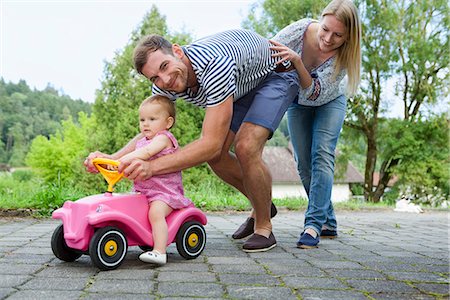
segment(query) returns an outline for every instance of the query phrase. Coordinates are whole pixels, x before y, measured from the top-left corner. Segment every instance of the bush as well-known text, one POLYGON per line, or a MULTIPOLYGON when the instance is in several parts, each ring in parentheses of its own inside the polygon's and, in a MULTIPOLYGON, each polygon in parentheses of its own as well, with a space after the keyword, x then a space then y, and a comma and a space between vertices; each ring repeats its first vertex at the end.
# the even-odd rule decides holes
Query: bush
POLYGON ((35 176, 32 170, 24 169, 22 170, 17 170, 12 173, 12 178, 17 181, 21 182, 25 182, 29 181, 35 176))

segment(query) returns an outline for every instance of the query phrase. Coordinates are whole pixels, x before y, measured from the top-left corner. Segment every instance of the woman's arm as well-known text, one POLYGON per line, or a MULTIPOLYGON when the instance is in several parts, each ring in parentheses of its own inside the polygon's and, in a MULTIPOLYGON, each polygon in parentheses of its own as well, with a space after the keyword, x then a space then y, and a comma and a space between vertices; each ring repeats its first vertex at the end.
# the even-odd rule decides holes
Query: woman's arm
POLYGON ((286 46, 276 41, 270 40, 270 41, 274 46, 271 47, 271 49, 276 51, 278 51, 271 56, 274 57, 280 57, 281 59, 275 63, 278 65, 286 61, 290 61, 294 66, 297 71, 299 79, 300 84, 303 89, 310 87, 312 83, 312 78, 311 76, 305 67, 302 60, 301 56, 293 50, 286 46))

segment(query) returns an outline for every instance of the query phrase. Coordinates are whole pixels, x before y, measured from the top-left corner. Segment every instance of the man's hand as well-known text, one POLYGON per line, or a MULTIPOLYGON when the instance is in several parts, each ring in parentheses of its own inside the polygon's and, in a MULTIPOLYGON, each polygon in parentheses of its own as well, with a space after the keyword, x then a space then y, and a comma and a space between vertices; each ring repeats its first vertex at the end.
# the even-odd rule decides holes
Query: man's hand
POLYGON ((125 160, 119 159, 120 164, 118 170, 119 173, 123 172, 125 177, 131 180, 141 180, 139 181, 145 180, 151 178, 153 174, 151 170, 151 162, 140 160, 142 159, 125 160))
POLYGON ((111 158, 111 156, 107 154, 103 153, 99 151, 95 151, 90 153, 83 163, 85 167, 87 172, 92 173, 98 173, 98 172, 97 168, 93 165, 92 160, 95 158, 111 158))

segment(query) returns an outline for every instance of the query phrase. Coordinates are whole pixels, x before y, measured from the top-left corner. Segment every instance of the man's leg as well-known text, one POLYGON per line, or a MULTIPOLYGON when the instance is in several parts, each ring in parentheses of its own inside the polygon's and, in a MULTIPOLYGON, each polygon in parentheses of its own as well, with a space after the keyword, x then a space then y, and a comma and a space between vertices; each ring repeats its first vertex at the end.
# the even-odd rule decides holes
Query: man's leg
POLYGON ((217 175, 224 181, 234 187, 238 190, 248 198, 248 196, 243 184, 242 173, 241 167, 235 155, 230 150, 235 138, 235 133, 230 130, 228 134, 223 148, 220 156, 208 162, 209 165, 216 175, 217 175))
POLYGON ((269 238, 272 228, 270 218, 270 212, 272 185, 272 179, 269 171, 262 158, 262 154, 264 146, 270 134, 269 130, 261 126, 246 122, 244 122, 236 135, 235 149, 237 158, 241 167, 242 173, 242 181, 248 197, 255 211, 255 233, 269 238))

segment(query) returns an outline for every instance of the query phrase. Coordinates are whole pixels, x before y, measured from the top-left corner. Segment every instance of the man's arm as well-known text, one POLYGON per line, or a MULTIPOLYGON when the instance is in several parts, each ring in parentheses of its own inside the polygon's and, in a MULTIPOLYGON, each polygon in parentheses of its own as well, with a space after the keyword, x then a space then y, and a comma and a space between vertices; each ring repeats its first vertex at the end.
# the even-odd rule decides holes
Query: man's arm
POLYGON ((191 167, 198 165, 220 155, 222 149, 227 135, 229 131, 233 110, 233 95, 217 106, 207 108, 203 122, 201 137, 187 145, 175 153, 161 157, 150 162, 146 162, 141 160, 135 160, 128 165, 119 166, 119 172, 123 171, 126 177, 133 180, 137 179, 140 180, 146 179, 154 175, 164 174, 182 170, 191 167))

